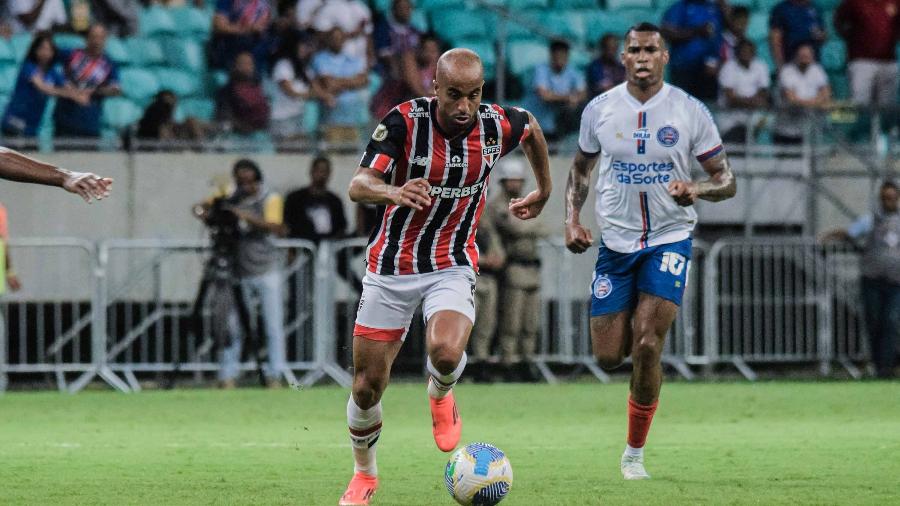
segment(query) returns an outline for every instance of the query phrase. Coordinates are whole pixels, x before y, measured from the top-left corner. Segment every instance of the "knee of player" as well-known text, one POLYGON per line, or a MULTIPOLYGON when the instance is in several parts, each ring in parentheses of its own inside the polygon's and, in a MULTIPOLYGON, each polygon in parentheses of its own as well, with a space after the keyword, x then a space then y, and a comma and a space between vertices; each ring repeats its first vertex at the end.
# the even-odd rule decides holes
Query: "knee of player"
POLYGON ((457 367, 461 358, 460 354, 456 352, 449 347, 435 347, 430 354, 431 361, 437 371, 443 374, 451 374, 457 367))
POLYGON ((357 374, 354 378, 352 390, 355 401, 361 409, 368 409, 378 403, 386 385, 386 382, 380 379, 362 374, 357 374))
POLYGON ((657 360, 661 354, 662 350, 662 342, 655 334, 649 333, 640 337, 635 344, 633 352, 634 361, 649 360, 657 360))

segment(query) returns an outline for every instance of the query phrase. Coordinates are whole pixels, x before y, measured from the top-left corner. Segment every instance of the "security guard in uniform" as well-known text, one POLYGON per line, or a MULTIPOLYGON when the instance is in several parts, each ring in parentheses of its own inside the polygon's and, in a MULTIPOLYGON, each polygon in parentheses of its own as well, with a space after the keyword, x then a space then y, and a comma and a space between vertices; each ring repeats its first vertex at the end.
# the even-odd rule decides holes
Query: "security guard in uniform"
POLYGON ((476 236, 476 242, 479 249, 479 275, 476 286, 476 323, 471 333, 472 353, 469 358, 473 366, 477 364, 474 374, 475 380, 489 380, 486 364, 491 358, 491 346, 497 327, 498 316, 499 280, 506 261, 506 257, 500 236, 496 229, 494 212, 491 206, 486 206, 480 221, 476 236))

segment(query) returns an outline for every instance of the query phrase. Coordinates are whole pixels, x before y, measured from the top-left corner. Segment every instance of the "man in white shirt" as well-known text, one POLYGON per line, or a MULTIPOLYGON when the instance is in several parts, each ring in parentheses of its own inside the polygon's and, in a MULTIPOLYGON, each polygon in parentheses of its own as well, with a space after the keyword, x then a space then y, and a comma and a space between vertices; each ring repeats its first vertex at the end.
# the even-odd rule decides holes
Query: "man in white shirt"
POLYGON ((67 23, 67 14, 62 0, 10 0, 9 7, 12 18, 11 25, 14 33, 45 31, 67 23))
POLYGON ((802 143, 807 120, 813 119, 814 113, 828 108, 831 103, 831 90, 827 76, 822 66, 815 61, 815 53, 812 45, 806 44, 799 47, 792 62, 783 66, 778 75, 781 104, 773 138, 776 144, 797 144, 802 143))
POLYGON ((343 48, 343 52, 354 58, 361 58, 368 62, 367 68, 371 68, 374 57, 374 51, 372 44, 373 23, 370 9, 363 3, 358 0, 323 0, 320 5, 312 9, 302 4, 309 3, 315 4, 317 0, 307 0, 299 2, 297 12, 299 17, 309 17, 308 26, 320 33, 326 33, 337 27, 343 31, 346 37, 343 48))
POLYGON ((767 64, 757 57, 755 43, 743 38, 735 47, 735 58, 729 59, 721 68, 718 79, 720 92, 719 105, 724 111, 718 117, 719 128, 723 133, 722 137, 725 142, 745 142, 752 111, 766 108, 769 100, 770 73, 767 64))
POLYGON ((665 336, 674 321, 685 287, 691 253, 691 233, 698 216, 691 205, 698 199, 718 201, 733 197, 737 187, 712 116, 700 101, 662 80, 669 53, 657 26, 645 22, 628 30, 621 58, 626 69, 626 82, 591 100, 582 116, 579 145, 569 176, 566 194, 566 246, 575 253, 582 253, 593 245, 592 231, 580 224, 580 211, 588 196, 591 172, 599 159, 600 170, 596 187, 596 212, 601 231, 601 241, 592 288, 590 326, 594 354, 602 368, 616 368, 630 353, 634 364, 628 406, 628 442, 620 464, 625 480, 650 478, 643 466, 643 449, 658 400, 662 380, 661 355, 665 336), (700 181, 691 181, 692 158, 698 160, 710 178, 700 181))

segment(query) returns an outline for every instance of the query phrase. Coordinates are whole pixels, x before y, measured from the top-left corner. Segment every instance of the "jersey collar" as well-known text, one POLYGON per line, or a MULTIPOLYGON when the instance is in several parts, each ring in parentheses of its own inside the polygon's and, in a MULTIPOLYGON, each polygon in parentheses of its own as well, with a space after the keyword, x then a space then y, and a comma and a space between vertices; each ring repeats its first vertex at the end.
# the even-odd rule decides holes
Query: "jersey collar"
POLYGON ((667 83, 664 82, 660 90, 646 102, 642 103, 633 96, 630 93, 627 88, 627 83, 622 83, 622 93, 625 98, 625 100, 633 109, 637 111, 649 109, 667 98, 670 92, 671 86, 667 83))

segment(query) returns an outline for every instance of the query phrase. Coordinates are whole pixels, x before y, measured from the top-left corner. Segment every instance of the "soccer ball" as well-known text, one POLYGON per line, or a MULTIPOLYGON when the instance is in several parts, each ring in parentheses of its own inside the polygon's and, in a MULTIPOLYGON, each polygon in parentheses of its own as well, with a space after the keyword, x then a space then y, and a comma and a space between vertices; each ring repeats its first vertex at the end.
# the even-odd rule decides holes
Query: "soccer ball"
POLYGON ((445 468, 445 480, 449 494, 462 506, 490 506, 499 503, 509 492, 513 477, 511 466, 509 460, 501 450, 488 443, 472 443, 456 451, 450 459, 445 468))

